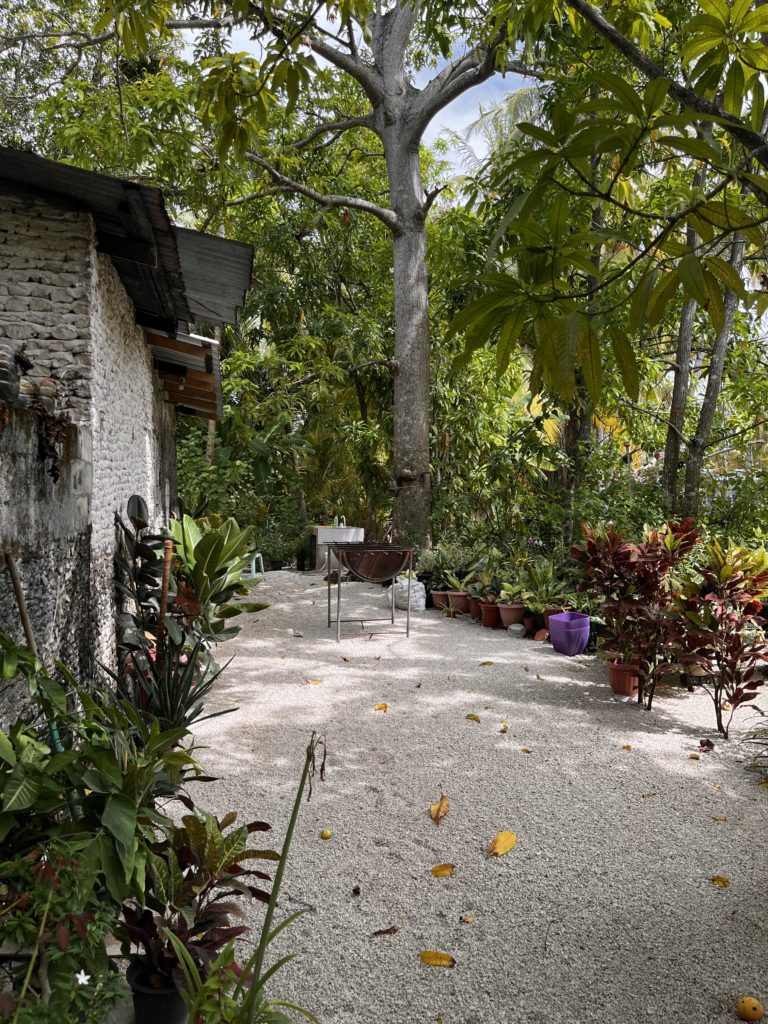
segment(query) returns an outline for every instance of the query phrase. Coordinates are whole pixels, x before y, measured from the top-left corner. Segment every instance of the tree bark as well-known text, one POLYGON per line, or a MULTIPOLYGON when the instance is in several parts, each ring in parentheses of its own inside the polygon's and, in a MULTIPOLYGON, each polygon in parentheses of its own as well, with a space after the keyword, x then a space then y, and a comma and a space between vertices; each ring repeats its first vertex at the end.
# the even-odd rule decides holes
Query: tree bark
POLYGON ((684 422, 690 383, 690 365, 695 318, 697 303, 695 299, 689 299, 683 306, 679 327, 676 352, 673 388, 668 420, 668 425, 661 479, 662 502, 666 515, 674 515, 678 502, 678 480, 680 456, 682 445, 684 422))
MULTIPOLYGON (((716 336, 711 355, 707 384, 694 436, 689 442, 683 500, 683 511, 686 516, 697 516, 700 504, 700 485, 705 453, 708 446, 721 388, 726 355, 728 350, 738 298, 732 290, 726 289, 724 296, 724 319, 723 326, 716 336)), ((745 243, 743 235, 735 234, 731 247, 730 264, 739 274, 743 263, 745 243)))

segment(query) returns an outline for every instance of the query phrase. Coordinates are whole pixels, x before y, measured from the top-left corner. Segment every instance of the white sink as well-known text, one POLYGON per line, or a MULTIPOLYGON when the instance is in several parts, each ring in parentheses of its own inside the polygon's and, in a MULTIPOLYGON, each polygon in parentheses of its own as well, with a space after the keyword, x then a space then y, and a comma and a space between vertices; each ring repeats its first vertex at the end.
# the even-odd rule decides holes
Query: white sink
MULTIPOLYGON (((363 528, 355 527, 318 527, 313 528, 317 538, 316 569, 322 568, 325 563, 327 551, 326 545, 339 542, 362 542, 365 538, 365 532, 363 528)), ((338 565, 336 559, 332 557, 331 569, 338 565)))

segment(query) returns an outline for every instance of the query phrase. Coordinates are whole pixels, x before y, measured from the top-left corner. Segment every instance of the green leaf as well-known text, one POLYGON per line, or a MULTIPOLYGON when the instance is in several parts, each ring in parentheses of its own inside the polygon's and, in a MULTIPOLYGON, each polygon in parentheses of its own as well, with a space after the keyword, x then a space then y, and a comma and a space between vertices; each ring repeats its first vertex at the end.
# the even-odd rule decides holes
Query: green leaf
POLYGON ((632 85, 624 78, 614 73, 603 71, 592 71, 592 79, 601 87, 614 95, 619 101, 623 110, 642 118, 644 114, 643 104, 632 85))
POLYGON ((25 766, 21 764, 17 764, 10 775, 3 791, 3 812, 13 812, 31 807, 42 788, 42 782, 37 776, 28 775, 25 766))
POLYGON ((705 258, 704 263, 707 269, 715 275, 725 287, 733 291, 742 298, 746 294, 744 282, 739 274, 731 263, 721 257, 713 257, 705 258))
POLYGON ((502 325, 496 348, 497 376, 501 376, 505 372, 510 360, 512 350, 518 339, 526 320, 528 311, 527 304, 522 303, 513 310, 502 325))
POLYGON ((644 90, 643 99, 646 114, 651 116, 663 106, 669 91, 671 80, 667 78, 656 78, 649 82, 644 90))
POLYGON ((677 267, 663 275, 662 279, 655 287, 649 299, 647 310, 647 319, 650 326, 655 326, 663 316, 668 304, 672 301, 680 283, 680 278, 677 267))
POLYGON ((598 337, 590 320, 577 314, 572 315, 581 317, 577 329, 577 351, 581 368, 588 393, 593 403, 597 405, 602 389, 602 369, 601 356, 598 337))
POLYGON ((610 333, 613 352, 626 391, 630 399, 636 402, 639 396, 639 370, 635 354, 630 340, 626 333, 619 328, 613 328, 610 333))
POLYGON ((12 743, 6 734, 0 730, 0 759, 12 767, 16 766, 16 755, 12 743))
MULTIPOLYGON (((764 33, 768 32, 768 7, 761 6, 748 14, 741 25, 739 26, 739 30, 748 33, 764 33)), ((749 0, 749 6, 751 6, 751 0, 749 0)))
POLYGON ((699 258, 695 254, 691 253, 681 259, 678 266, 679 274, 686 292, 702 306, 707 303, 708 295, 702 268, 699 258))
POLYGON ((16 676, 18 669, 18 657, 16 651, 12 650, 5 650, 0 656, 0 676, 4 679, 8 680, 12 679, 16 676))
POLYGON ((651 270, 642 277, 631 298, 629 325, 631 333, 636 333, 644 321, 650 294, 656 280, 657 274, 656 270, 651 270))
POLYGON ((745 81, 744 71, 740 61, 736 58, 731 64, 726 75, 724 89, 723 106, 729 112, 737 116, 741 115, 744 97, 745 81))
POLYGON ((122 855, 125 859, 132 854, 137 821, 137 810, 135 804, 128 797, 121 794, 114 794, 108 797, 102 817, 102 824, 113 836, 122 855))
POLYGON ((725 322, 725 315, 723 299, 719 284, 712 273, 706 271, 703 276, 708 297, 708 301, 706 305, 708 315, 715 331, 719 334, 722 330, 725 322))

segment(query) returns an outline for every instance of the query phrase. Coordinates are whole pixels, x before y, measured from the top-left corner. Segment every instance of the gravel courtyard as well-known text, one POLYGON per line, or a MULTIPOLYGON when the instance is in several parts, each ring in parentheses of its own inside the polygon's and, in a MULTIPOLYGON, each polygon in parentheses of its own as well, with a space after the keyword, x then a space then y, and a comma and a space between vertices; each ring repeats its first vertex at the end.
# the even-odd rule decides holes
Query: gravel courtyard
MULTIPOLYGON (((663 692, 651 715, 611 693, 603 664, 591 657, 565 658, 543 644, 514 639, 465 620, 449 621, 434 611, 413 614, 411 639, 395 635, 337 641, 326 625, 325 586, 320 576, 270 572, 252 596, 271 603, 267 611, 244 617, 243 633, 219 652, 234 659, 220 679, 208 711, 238 706, 238 712, 200 724, 195 731, 201 762, 219 781, 200 785, 196 795, 203 806, 273 823, 272 845, 281 842, 310 734, 315 729, 327 739, 327 777, 304 803, 280 901, 282 915, 303 907, 311 909, 275 943, 275 952, 300 954, 276 978, 271 994, 297 1001, 327 1024, 555 1024, 733 1021, 736 998, 750 993, 768 1003, 767 788, 762 787, 738 738, 755 713, 742 711, 731 741, 696 759, 700 737, 714 737, 712 704, 704 693, 663 692), (518 844, 502 858, 487 857, 488 844, 501 829, 517 833, 518 844), (457 963, 451 970, 419 962, 426 949, 450 953, 457 963), (428 813, 443 793, 451 808, 438 827, 428 813), (432 866, 454 863, 454 877, 433 877, 432 866)), ((356 583, 344 585, 344 613, 387 614, 384 589, 356 583)))

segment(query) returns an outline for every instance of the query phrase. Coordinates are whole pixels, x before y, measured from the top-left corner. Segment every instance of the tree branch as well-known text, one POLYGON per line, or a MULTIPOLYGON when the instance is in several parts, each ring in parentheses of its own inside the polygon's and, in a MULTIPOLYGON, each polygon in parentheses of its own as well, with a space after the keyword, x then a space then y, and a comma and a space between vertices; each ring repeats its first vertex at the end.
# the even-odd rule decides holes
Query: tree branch
MULTIPOLYGON (((484 47, 480 47, 454 60, 435 76, 416 97, 413 104, 414 112, 413 124, 420 136, 437 113, 465 92, 490 78, 499 70, 496 65, 496 55, 503 41, 500 35, 484 47)), ((539 79, 545 78, 543 73, 518 61, 509 61, 503 71, 539 79)))
POLYGON ((364 127, 373 130, 373 119, 371 115, 367 115, 331 122, 327 122, 318 126, 307 136, 294 145, 297 150, 305 148, 313 142, 321 135, 330 132, 336 133, 337 137, 345 131, 358 127, 364 127))
MULTIPOLYGON (((670 81, 669 94, 680 103, 702 114, 719 118, 723 128, 743 145, 749 154, 768 170, 768 145, 761 135, 747 126, 742 120, 727 111, 717 103, 707 100, 689 87, 669 77, 662 67, 649 58, 617 29, 603 17, 599 10, 586 0, 565 0, 569 7, 576 11, 606 40, 649 80, 662 78, 670 81)), ((764 205, 768 205, 768 193, 751 183, 749 187, 764 205)))
POLYGON ((345 53, 316 36, 307 34, 304 39, 312 50, 335 67, 345 72, 358 81, 372 105, 376 107, 384 99, 384 92, 380 77, 375 69, 366 64, 357 55, 345 53))
POLYGON ((394 211, 367 200, 351 196, 322 194, 284 175, 269 163, 256 153, 249 151, 246 155, 249 160, 266 171, 283 190, 295 193, 303 196, 322 206, 329 207, 342 207, 358 209, 375 217, 385 224, 393 234, 400 234, 402 227, 401 223, 394 211))

